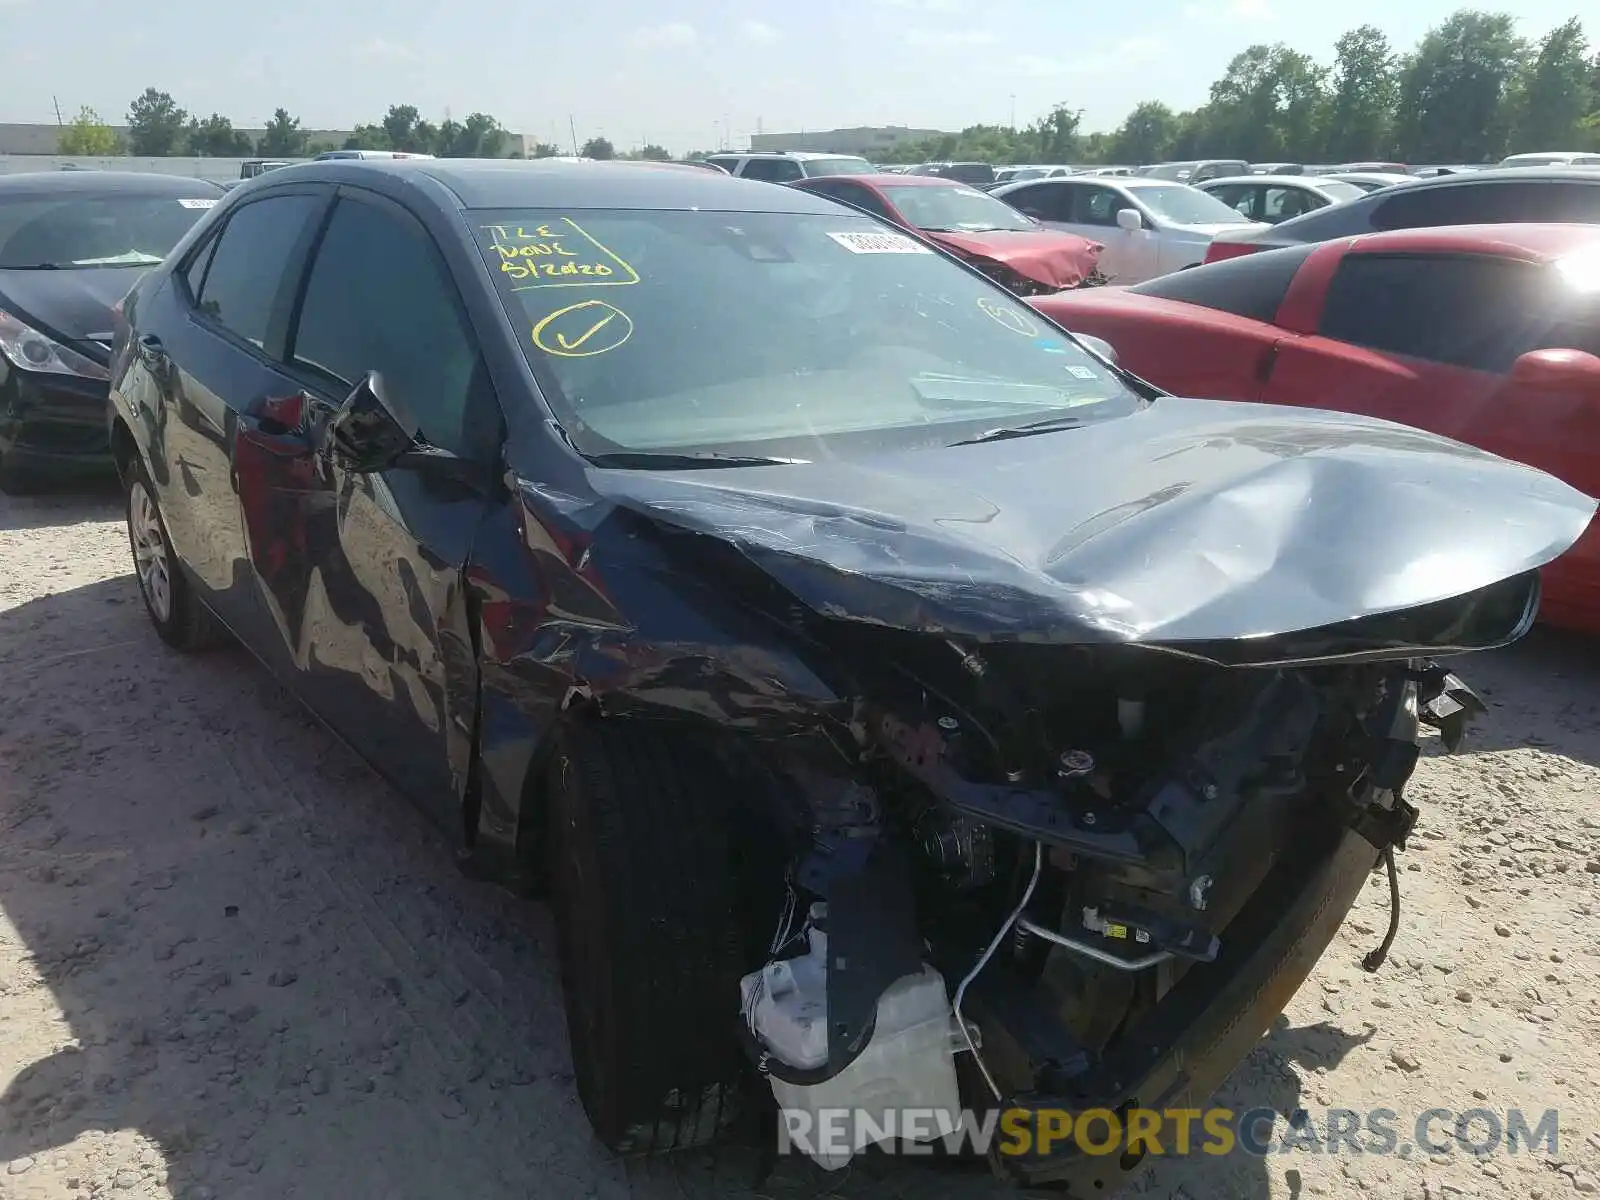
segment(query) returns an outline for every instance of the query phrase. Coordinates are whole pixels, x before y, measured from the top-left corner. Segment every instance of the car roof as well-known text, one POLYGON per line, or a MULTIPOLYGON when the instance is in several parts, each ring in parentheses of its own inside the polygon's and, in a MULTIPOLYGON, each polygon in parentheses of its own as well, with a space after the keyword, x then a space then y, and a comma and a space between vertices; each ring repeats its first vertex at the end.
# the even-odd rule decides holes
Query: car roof
POLYGON ((865 159, 861 154, 841 152, 781 151, 726 151, 710 157, 725 157, 790 159, 804 161, 833 158, 844 158, 865 159))
POLYGON ((216 183, 195 177, 146 172, 88 170, 33 172, 0 175, 0 192, 105 194, 109 192, 180 197, 202 197, 221 194, 224 190, 216 183))
POLYGON ((1387 231, 1357 237, 1350 253, 1401 253, 1486 254, 1534 263, 1547 263, 1561 259, 1578 250, 1600 245, 1600 226, 1579 224, 1529 223, 1508 223, 1470 226, 1447 226, 1387 231))
POLYGON ((262 177, 274 184, 311 181, 358 184, 376 180, 402 184, 422 176, 445 188, 462 208, 536 208, 686 210, 699 208, 717 211, 810 213, 837 216, 836 202, 798 190, 673 162, 474 159, 434 159, 340 159, 287 166, 262 177))
POLYGON ((803 180, 792 181, 793 186, 814 185, 827 181, 845 180, 855 183, 862 183, 873 186, 955 188, 973 191, 981 190, 959 180, 938 176, 914 176, 891 173, 873 173, 869 174, 818 176, 803 180))
POLYGON ((1205 180, 1198 184, 1190 185, 1201 189, 1205 189, 1217 184, 1251 184, 1297 186, 1314 188, 1320 177, 1315 176, 1262 174, 1262 175, 1228 176, 1205 180))
POLYGON ((1493 168, 1479 169, 1457 174, 1429 177, 1418 182, 1418 188, 1471 185, 1500 180, 1523 183, 1541 180, 1600 183, 1600 173, 1589 167, 1550 166, 1529 168, 1493 168))

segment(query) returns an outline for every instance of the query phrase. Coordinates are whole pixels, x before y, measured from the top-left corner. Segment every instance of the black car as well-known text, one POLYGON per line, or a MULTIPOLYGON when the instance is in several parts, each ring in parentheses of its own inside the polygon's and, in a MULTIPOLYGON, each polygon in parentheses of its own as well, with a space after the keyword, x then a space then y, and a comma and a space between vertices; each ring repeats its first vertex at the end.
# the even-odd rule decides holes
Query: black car
MULTIPOLYGON (((810 194, 678 165, 335 161, 280 169, 231 194, 127 298, 117 332, 109 413, 140 589, 160 637, 191 652, 233 633, 321 718, 457 839, 468 871, 553 898, 578 1095, 602 1140, 621 1153, 703 1143, 776 1082, 801 1091, 840 1079, 891 1022, 878 1001, 906 981, 940 980, 926 1054, 934 1076, 960 1030, 975 1103, 1073 1108, 1197 1104, 1247 1052, 1315 962, 1369 876, 1416 819, 1403 794, 1425 720, 1455 739, 1475 699, 1433 656, 1518 639, 1535 617, 1538 569, 1580 536, 1595 503, 1545 474, 1412 429, 1351 416, 1158 396, 985 278, 872 217, 810 194), (817 933, 810 911, 830 930, 820 1061, 783 1058, 757 983, 817 933)), ((1141 1155, 1007 1157, 1015 1177, 1115 1184, 1141 1155)))
POLYGON ((0 176, 0 488, 15 492, 46 480, 110 465, 104 419, 113 309, 143 270, 156 265, 223 192, 217 185, 196 179, 130 172, 39 172, 0 176))
POLYGON ((1462 225, 1517 223, 1600 223, 1600 172, 1579 168, 1523 169, 1511 168, 1440 175, 1374 191, 1364 197, 1311 212, 1270 227, 1221 231, 1213 241, 1205 261, 1212 262, 1255 251, 1398 229, 1462 225))

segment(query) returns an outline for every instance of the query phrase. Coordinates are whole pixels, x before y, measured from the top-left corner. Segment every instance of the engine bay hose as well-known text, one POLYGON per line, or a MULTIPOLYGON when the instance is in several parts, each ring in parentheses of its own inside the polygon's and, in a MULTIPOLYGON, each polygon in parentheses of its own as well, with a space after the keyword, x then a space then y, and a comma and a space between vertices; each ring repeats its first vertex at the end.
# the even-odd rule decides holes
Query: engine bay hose
POLYGON ((1043 857, 1043 844, 1036 841, 1034 845, 1034 859, 1031 875, 1018 904, 1002 924, 985 950, 957 987, 952 1004, 953 1015, 966 1047, 971 1053, 988 1087, 997 1101, 1003 1101, 1003 1096, 972 1037, 963 1015, 963 1003, 968 987, 988 963, 1021 917, 1030 902, 1041 874, 1043 857))

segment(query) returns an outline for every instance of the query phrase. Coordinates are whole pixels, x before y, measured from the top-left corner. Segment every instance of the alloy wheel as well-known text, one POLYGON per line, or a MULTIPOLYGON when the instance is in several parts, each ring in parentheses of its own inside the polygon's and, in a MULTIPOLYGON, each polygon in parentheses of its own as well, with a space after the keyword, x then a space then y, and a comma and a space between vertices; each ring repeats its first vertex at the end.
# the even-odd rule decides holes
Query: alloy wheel
POLYGON ((172 598, 169 557, 166 540, 155 502, 143 482, 134 484, 129 511, 129 523, 137 576, 145 599, 157 621, 166 622, 171 618, 172 598))

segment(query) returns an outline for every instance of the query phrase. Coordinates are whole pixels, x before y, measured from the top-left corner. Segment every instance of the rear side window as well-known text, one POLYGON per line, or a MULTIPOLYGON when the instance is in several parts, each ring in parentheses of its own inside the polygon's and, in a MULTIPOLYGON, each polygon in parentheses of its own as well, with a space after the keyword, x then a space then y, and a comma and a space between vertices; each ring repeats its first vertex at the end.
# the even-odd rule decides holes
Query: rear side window
POLYGON ((1562 332, 1549 273, 1541 267, 1502 259, 1468 256, 1350 254, 1343 260, 1329 287, 1318 332, 1325 337, 1385 352, 1486 372, 1503 373, 1526 350, 1549 346, 1562 332))
POLYGON ((1212 265, 1171 273, 1128 288, 1129 293, 1154 296, 1193 304, 1242 317, 1270 323, 1274 320, 1290 285, 1299 268, 1318 247, 1314 244, 1305 244, 1228 259, 1212 265))
POLYGON ((1600 183, 1591 185, 1564 181, 1481 181, 1404 191, 1384 198, 1373 215, 1373 227, 1384 230, 1466 224, 1519 222, 1600 223, 1600 183))
POLYGON ((292 346, 292 360, 330 378, 338 391, 352 388, 369 370, 381 373, 387 396, 409 415, 428 442, 470 457, 477 454, 490 430, 473 403, 478 363, 476 343, 460 312, 455 287, 436 259, 428 235, 401 216, 368 204, 345 200, 334 211, 311 269, 292 346))
POLYGON ((742 177, 773 182, 788 182, 801 178, 803 173, 799 163, 790 159, 752 159, 746 162, 742 177))
POLYGON ((182 273, 186 285, 191 299, 198 300, 206 272, 220 239, 214 236, 207 240, 197 253, 193 256, 188 266, 182 273))
POLYGON ((321 198, 308 195, 271 196, 242 206, 231 215, 216 244, 197 300, 200 311, 238 336, 260 347, 266 344, 271 317, 284 277, 283 273, 311 217, 321 208, 321 198))
POLYGON ((740 159, 736 156, 708 156, 706 161, 717 165, 732 173, 736 173, 740 159))

